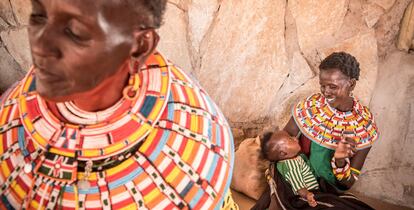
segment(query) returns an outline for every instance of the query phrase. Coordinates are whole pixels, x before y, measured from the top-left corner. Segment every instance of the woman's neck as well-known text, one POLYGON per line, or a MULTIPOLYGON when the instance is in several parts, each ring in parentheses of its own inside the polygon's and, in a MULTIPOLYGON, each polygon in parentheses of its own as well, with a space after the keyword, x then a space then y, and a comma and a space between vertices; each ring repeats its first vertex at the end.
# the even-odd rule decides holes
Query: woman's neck
POLYGON ((120 100, 123 96, 123 90, 127 83, 129 76, 128 72, 110 77, 105 80, 99 85, 91 91, 83 94, 78 98, 73 100, 73 103, 79 108, 85 111, 94 112, 106 109, 110 107, 120 100))
MULTIPOLYGON (((104 80, 97 86, 91 90, 71 96, 72 100, 71 100, 79 109, 90 112, 94 112, 104 110, 112 106, 118 102, 123 96, 123 90, 128 82, 129 76, 129 72, 128 63, 125 63, 123 67, 113 75, 109 77, 104 80)), ((48 101, 48 105, 54 106, 57 102, 48 101)))
POLYGON ((336 109, 340 111, 345 112, 352 111, 352 110, 354 106, 354 101, 353 97, 348 97, 345 101, 337 106, 336 109))

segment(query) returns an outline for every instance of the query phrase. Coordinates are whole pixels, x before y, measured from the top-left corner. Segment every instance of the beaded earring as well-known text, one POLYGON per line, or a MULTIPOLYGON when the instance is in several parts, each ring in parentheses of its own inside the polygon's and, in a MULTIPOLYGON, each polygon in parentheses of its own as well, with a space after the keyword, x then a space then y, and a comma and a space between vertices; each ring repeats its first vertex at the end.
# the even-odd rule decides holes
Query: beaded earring
POLYGON ((139 62, 140 61, 136 60, 132 55, 129 62, 130 74, 130 76, 128 84, 123 90, 123 95, 125 99, 129 100, 133 100, 137 98, 138 96, 138 92, 141 81, 140 80, 139 73, 138 68, 139 70, 139 62))
POLYGON ((135 75, 131 75, 130 80, 129 78, 128 86, 126 86, 123 90, 123 95, 125 99, 129 100, 133 100, 137 98, 138 96, 138 92, 140 84, 140 78, 138 73, 133 74, 135 75))

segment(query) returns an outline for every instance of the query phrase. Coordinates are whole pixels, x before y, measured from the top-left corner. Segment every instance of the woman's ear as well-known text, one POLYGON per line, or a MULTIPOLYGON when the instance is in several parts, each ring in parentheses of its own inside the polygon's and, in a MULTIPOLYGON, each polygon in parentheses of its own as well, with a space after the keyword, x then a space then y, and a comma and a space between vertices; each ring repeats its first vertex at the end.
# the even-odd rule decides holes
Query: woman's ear
POLYGON ((137 30, 133 32, 134 39, 130 53, 130 56, 134 58, 134 60, 139 62, 140 65, 142 65, 150 55, 154 52, 159 41, 159 36, 154 29, 147 29, 143 30, 137 30))
POLYGON ((353 91, 356 85, 356 80, 357 79, 354 78, 350 79, 349 83, 350 81, 350 91, 353 91))

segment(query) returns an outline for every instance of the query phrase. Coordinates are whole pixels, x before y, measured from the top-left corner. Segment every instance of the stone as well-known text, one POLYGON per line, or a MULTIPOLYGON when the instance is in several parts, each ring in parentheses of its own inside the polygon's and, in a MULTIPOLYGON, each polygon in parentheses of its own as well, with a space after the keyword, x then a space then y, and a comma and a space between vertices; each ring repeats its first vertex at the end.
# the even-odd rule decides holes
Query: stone
POLYGON ((15 17, 14 19, 13 11, 11 6, 10 1, 6 0, 2 0, 1 2, 0 0, 0 19, 2 19, 2 21, 8 25, 12 25, 15 26, 16 24, 15 17))
POLYGON ((298 42, 297 31, 296 23, 294 18, 290 10, 286 8, 285 21, 285 39, 286 49, 288 56, 288 60, 292 60, 295 53, 300 52, 301 52, 300 47, 298 42))
POLYGON ((319 77, 315 75, 311 78, 304 84, 300 86, 291 93, 290 93, 288 97, 281 99, 273 101, 270 113, 272 113, 272 119, 270 122, 273 126, 280 127, 282 130, 286 124, 291 117, 292 113, 292 108, 300 101, 313 94, 320 92, 319 83, 319 77))
POLYGON ((363 12, 365 21, 368 27, 371 28, 376 24, 381 16, 381 15, 385 13, 384 9, 376 4, 372 3, 368 3, 363 5, 363 12))
POLYGON ((21 29, 17 29, 1 32, 0 35, 1 39, 3 40, 4 44, 8 51, 11 55, 17 62, 20 66, 20 69, 27 71, 28 71, 32 63, 30 51, 30 46, 29 46, 27 30, 26 28, 19 28, 21 29))
POLYGON ((186 0, 168 0, 167 3, 172 4, 182 9, 183 4, 186 3, 186 0))
POLYGON ((317 0, 309 1, 293 0, 289 0, 288 3, 289 8, 296 22, 298 38, 301 51, 305 54, 306 57, 314 52, 313 50, 318 47, 326 47, 333 44, 335 40, 334 35, 339 29, 343 23, 344 18, 347 11, 347 0, 338 0, 333 3, 329 1, 317 0))
POLYGON ((212 24, 215 13, 218 9, 219 5, 217 0, 193 0, 188 9, 189 25, 189 33, 193 48, 198 52, 201 43, 211 24, 212 24))
POLYGON ((414 153, 414 114, 414 73, 413 69, 414 63, 414 55, 396 51, 389 54, 385 60, 380 62, 379 69, 379 74, 376 87, 371 104, 371 110, 375 117, 380 133, 380 137, 378 141, 374 143, 362 172, 361 178, 356 184, 354 189, 371 197, 381 198, 386 201, 411 207, 414 207, 414 196, 412 190, 414 186, 414 169, 413 165, 414 153))
POLYGON ((401 50, 407 51, 407 53, 410 48, 414 48, 413 41, 414 43, 414 1, 412 1, 407 7, 404 14, 401 24, 399 35, 398 37, 397 48, 401 50))
POLYGON ((394 5, 395 1, 396 0, 369 0, 369 2, 374 3, 380 6, 385 10, 388 10, 394 5))
POLYGON ((314 74, 304 57, 299 53, 301 52, 294 52, 291 66, 290 70, 291 69, 288 80, 284 83, 284 89, 286 86, 286 93, 291 93, 293 92, 298 88, 303 85, 314 76, 314 74))
POLYGON ((24 76, 24 72, 20 71, 19 70, 19 65, 7 51, 4 47, 0 47, 0 96, 2 92, 3 92, 14 83, 20 79, 24 76))
MULTIPOLYGON (((365 5, 369 3, 366 2, 358 1, 350 1, 347 5, 347 11, 341 26, 340 26, 339 30, 335 32, 334 36, 336 41, 334 42, 336 43, 331 43, 330 46, 334 45, 338 42, 351 38, 358 35, 358 34, 366 32, 367 30, 371 30, 367 25, 365 19, 364 8, 365 10, 365 5)), ((320 61, 321 60, 318 60, 318 66, 320 61)))
POLYGON ((31 3, 29 1, 25 0, 10 0, 10 1, 12 5, 13 11, 18 23, 21 25, 28 25, 29 19, 32 9, 31 3))
POLYGON ((245 139, 245 135, 243 130, 239 128, 233 128, 231 129, 232 131, 235 147, 235 149, 236 151, 238 147, 242 140, 245 139))
POLYGON ((391 53, 395 48, 396 37, 398 37, 398 33, 399 31, 402 18, 402 15, 406 9, 408 4, 413 0, 400 0, 395 2, 395 4, 383 15, 382 15, 380 19, 375 26, 376 36, 377 41, 378 45, 379 57, 384 59, 390 51, 391 53))
POLYGON ((360 64, 361 71, 359 80, 354 91, 354 95, 365 105, 369 105, 370 100, 374 89, 378 71, 378 58, 377 41, 375 36, 375 32, 373 29, 366 33, 363 33, 349 39, 343 41, 332 47, 319 50, 321 56, 321 60, 329 55, 334 52, 341 51, 347 52, 356 57, 356 58, 360 64))
POLYGON ((272 115, 268 112, 270 103, 285 79, 289 71, 285 46, 284 31, 284 18, 286 1, 280 0, 270 3, 266 1, 234 0, 222 1, 211 32, 201 46, 200 51, 202 56, 201 67, 194 72, 200 82, 224 113, 230 122, 261 122, 272 115))
POLYGON ((9 27, 9 25, 3 20, 4 19, 0 17, 0 32, 3 31, 9 27))
POLYGON ((192 72, 192 67, 189 52, 189 48, 187 44, 187 26, 185 14, 183 10, 172 4, 168 4, 168 6, 164 18, 164 23, 159 30, 160 37, 160 41, 158 47, 161 53, 162 53, 170 60, 175 64, 180 67, 187 72, 192 72))
MULTIPOLYGON (((296 91, 300 89, 300 87, 305 86, 308 81, 315 77, 314 73, 301 53, 297 51, 293 55, 290 67, 290 71, 288 76, 280 89, 275 95, 274 99, 271 103, 271 110, 270 112, 276 116, 273 118, 280 122, 282 118, 284 119, 281 121, 288 121, 286 120, 290 115, 293 104, 288 102, 291 102, 291 97, 296 91), (281 117, 282 115, 285 117, 281 117)), ((302 99, 296 98, 296 102, 302 99)), ((284 124, 278 125, 283 128, 284 124)), ((303 96, 304 99, 307 96, 303 96)))

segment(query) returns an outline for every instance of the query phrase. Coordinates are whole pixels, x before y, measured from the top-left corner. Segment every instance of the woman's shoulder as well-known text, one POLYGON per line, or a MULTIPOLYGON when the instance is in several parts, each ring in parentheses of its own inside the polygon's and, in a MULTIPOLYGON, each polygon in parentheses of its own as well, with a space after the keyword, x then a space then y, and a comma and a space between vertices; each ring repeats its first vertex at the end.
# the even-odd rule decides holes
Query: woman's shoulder
POLYGON ((22 124, 22 118, 19 105, 21 82, 17 82, 10 87, 7 91, 3 93, 0 99, 0 139, 1 137, 0 146, 0 163, 7 162, 0 170, 3 174, 5 180, 10 174, 4 174, 5 171, 8 171, 8 173, 13 172, 17 167, 15 163, 19 162, 22 154, 29 154, 34 149, 33 144, 26 142, 28 141, 24 138, 25 134, 25 130, 22 124), (22 145, 26 146, 23 149, 22 145))
POLYGON ((182 109, 186 110, 194 114, 198 113, 200 115, 205 116, 209 116, 220 124, 228 126, 228 124, 225 118, 220 109, 205 90, 202 87, 194 76, 182 69, 178 66, 169 61, 169 65, 171 76, 170 80, 171 82, 169 103, 180 104, 182 109))
POLYGON ((11 99, 13 99, 17 100, 19 92, 19 90, 21 86, 21 81, 17 81, 4 92, 5 93, 0 94, 0 99, 1 109, 3 106, 5 102, 11 99))
POLYGON ((303 120, 304 117, 306 117, 307 113, 306 113, 308 110, 315 111, 320 108, 323 103, 324 103, 324 99, 321 93, 314 93, 300 100, 295 103, 291 110, 292 116, 296 123, 297 125, 299 120, 303 120))
POLYGON ((354 113, 364 118, 365 120, 369 120, 375 122, 374 117, 368 106, 363 105, 358 99, 354 98, 354 105, 353 109, 354 113))
POLYGON ((324 98, 322 94, 320 93, 314 93, 295 102, 292 108, 293 115, 296 108, 297 109, 301 109, 312 106, 317 106, 317 107, 324 103, 324 98))

